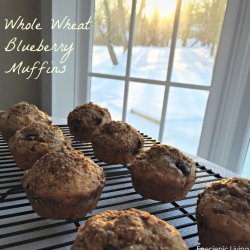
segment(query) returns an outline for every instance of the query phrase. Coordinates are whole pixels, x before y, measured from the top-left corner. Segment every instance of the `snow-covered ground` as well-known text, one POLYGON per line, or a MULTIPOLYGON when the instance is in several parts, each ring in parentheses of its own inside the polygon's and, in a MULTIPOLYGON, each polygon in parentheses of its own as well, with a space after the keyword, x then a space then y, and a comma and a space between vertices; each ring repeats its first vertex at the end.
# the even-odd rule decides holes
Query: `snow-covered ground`
MULTIPOLYGON (((198 149, 201 132, 209 93, 205 91, 171 87, 169 95, 167 114, 163 142, 177 147, 189 153, 196 154, 198 149)), ((131 82, 129 84, 129 90, 127 114, 127 122, 139 130, 153 138, 158 138, 160 120, 164 94, 165 86, 131 82)), ((193 48, 181 48, 179 40, 176 49, 174 64, 172 75, 172 82, 190 83, 209 86, 211 82, 214 59, 210 55, 209 47, 202 47, 197 43, 193 48)), ((166 80, 169 55, 169 48, 149 47, 151 48, 139 47, 134 47, 132 53, 131 71, 130 76, 135 77, 157 80, 166 80)), ((112 114, 114 120, 120 120, 122 117, 122 112, 124 89, 124 81, 113 80, 100 78, 92 78, 91 100, 108 108, 112 114)), ((110 59, 106 46, 94 46, 93 51, 93 72, 123 76, 125 75, 126 67, 127 53, 123 53, 122 47, 114 47, 120 65, 113 66, 110 59)), ((250 172, 246 166, 250 165, 250 145, 248 151, 243 169, 242 176, 250 178, 250 172)), ((194 41, 189 41, 191 45, 194 41)))
MULTIPOLYGON (((208 95, 207 91, 194 90, 181 88, 170 88, 167 115, 163 142, 178 147, 187 152, 196 154, 198 147, 207 101, 208 95)), ((127 122, 139 130, 157 139, 159 131, 159 124, 161 115, 164 92, 164 86, 140 83, 131 82, 129 86, 129 91, 127 115, 127 122)), ((172 77, 172 81, 177 82, 206 85, 210 84, 212 75, 213 61, 209 54, 209 49, 203 47, 187 48, 182 48, 177 45, 172 77)), ((149 47, 151 48, 139 47, 134 47, 131 68, 131 76, 136 77, 158 80, 165 80, 166 78, 169 53, 169 48, 149 47)), ((102 105, 107 107, 110 111, 114 119, 120 120, 122 116, 124 85, 123 81, 98 78, 92 78, 91 93, 91 100, 102 105)), ((125 75, 127 54, 123 52, 122 47, 114 47, 120 64, 113 67, 106 46, 94 46, 93 51, 93 67, 92 72, 116 75, 125 75)))

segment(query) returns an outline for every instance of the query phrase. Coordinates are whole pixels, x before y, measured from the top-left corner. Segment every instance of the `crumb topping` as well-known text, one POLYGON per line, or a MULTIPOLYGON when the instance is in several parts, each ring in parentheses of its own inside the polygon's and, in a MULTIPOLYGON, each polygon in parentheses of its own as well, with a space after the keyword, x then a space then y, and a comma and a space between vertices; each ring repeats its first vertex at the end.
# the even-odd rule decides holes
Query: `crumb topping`
MULTIPOLYGON (((51 150, 56 150, 71 149, 71 139, 63 134, 59 127, 44 124, 40 123, 33 123, 22 129, 17 131, 15 135, 10 139, 9 144, 11 151, 15 151, 16 154, 20 153, 21 154, 29 152, 29 153, 34 152, 40 153, 40 157, 45 154, 51 150)), ((34 157, 38 157, 35 154, 34 157)), ((30 157, 32 158, 32 153, 30 157)))
POLYGON ((149 177, 150 178, 155 178, 163 181, 169 179, 173 179, 174 177, 175 182, 180 182, 180 184, 185 184, 186 180, 189 176, 191 172, 195 171, 195 163, 177 149, 173 147, 167 145, 159 144, 154 144, 150 149, 142 151, 139 155, 138 154, 133 162, 132 161, 131 168, 133 174, 141 174, 145 175, 145 178, 149 177))
POLYGON ((21 127, 22 127, 34 122, 41 122, 47 124, 51 124, 51 120, 47 114, 37 108, 34 104, 30 104, 26 102, 19 102, 13 106, 8 109, 2 116, 2 117, 5 121, 8 124, 15 125, 21 127))
POLYGON ((118 152, 131 151, 135 156, 143 146, 144 142, 143 136, 131 126, 128 124, 124 122, 120 121, 112 121, 108 123, 107 123, 101 127, 94 131, 91 137, 91 142, 94 143, 99 144, 97 143, 102 143, 111 148, 116 148, 114 149, 118 152))
POLYGON ((33 123, 31 124, 16 132, 16 133, 11 140, 14 143, 21 144, 18 146, 22 146, 21 145, 34 148, 34 146, 40 143, 48 144, 46 145, 50 147, 51 147, 62 144, 66 146, 71 146, 71 141, 70 137, 64 135, 59 127, 40 123, 33 123))
POLYGON ((68 123, 71 128, 75 130, 75 132, 78 132, 82 130, 94 130, 95 128, 104 124, 107 122, 111 121, 111 116, 108 110, 108 109, 100 107, 100 106, 91 102, 90 103, 84 104, 77 107, 71 112, 69 113, 68 118, 68 123))
POLYGON ((84 196, 86 197, 90 196, 101 188, 103 187, 105 180, 104 171, 89 158, 84 156, 80 151, 72 150, 61 152, 54 151, 45 155, 33 165, 33 167, 25 173, 22 183, 23 187, 39 196, 48 198, 53 196, 53 199, 60 199, 61 196, 66 197, 84 196))
POLYGON ((197 212, 205 218, 206 223, 209 223, 210 227, 214 227, 218 228, 222 231, 232 234, 231 230, 233 227, 235 232, 233 237, 241 237, 245 239, 249 240, 250 230, 250 180, 248 179, 238 178, 234 178, 224 179, 220 181, 214 183, 210 186, 206 188, 204 192, 200 194, 197 205, 197 212), (243 233, 239 236, 237 232, 241 232, 243 233))
POLYGON ((172 249, 181 250, 187 249, 187 246, 176 229, 167 223, 146 212, 135 209, 123 210, 125 211, 108 210, 87 220, 86 224, 79 229, 77 238, 72 247, 73 250, 80 249, 92 250, 103 249, 110 249, 114 250, 123 249, 157 249, 168 250, 172 249))

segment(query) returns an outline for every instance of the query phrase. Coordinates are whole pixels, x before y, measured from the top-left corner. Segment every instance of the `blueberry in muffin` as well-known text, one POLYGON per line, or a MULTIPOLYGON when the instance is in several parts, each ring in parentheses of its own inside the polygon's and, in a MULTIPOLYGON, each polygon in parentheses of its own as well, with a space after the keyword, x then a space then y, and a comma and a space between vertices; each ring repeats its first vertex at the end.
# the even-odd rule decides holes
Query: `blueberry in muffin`
POLYGON ((191 189, 195 181, 195 169, 196 171, 195 163, 176 148, 167 145, 159 144, 155 144, 150 148, 139 153, 131 164, 131 176, 133 185, 137 193, 141 194, 143 197, 155 200, 171 202, 181 199, 186 196, 187 192, 191 189))
POLYGON ((59 127, 48 125, 41 123, 33 123, 29 125, 16 132, 15 135, 10 138, 9 142, 9 146, 12 154, 15 160, 17 165, 22 169, 26 170, 31 168, 34 163, 44 155, 49 152, 53 150, 58 150, 60 151, 64 149, 71 149, 71 139, 63 134, 59 127))
POLYGON ((90 140, 91 134, 92 134, 94 130, 103 125, 106 123, 111 121, 111 116, 108 110, 108 109, 100 107, 100 106, 91 102, 79 106, 75 108, 72 112, 69 113, 68 118, 68 125, 71 133, 75 138, 76 140, 80 141, 89 142, 90 140))
POLYGON ((43 123, 48 125, 52 123, 52 122, 48 115, 42 111, 37 108, 34 104, 30 104, 26 102, 19 102, 0 115, 0 130, 5 141, 8 142, 11 136, 13 136, 17 130, 19 130, 28 125, 35 122, 43 123))
POLYGON ((125 122, 117 121, 112 121, 105 124, 99 128, 94 131, 91 137, 91 141, 95 155, 98 159, 110 164, 126 164, 130 163, 139 152, 143 146, 144 143, 143 136, 131 126, 125 122))

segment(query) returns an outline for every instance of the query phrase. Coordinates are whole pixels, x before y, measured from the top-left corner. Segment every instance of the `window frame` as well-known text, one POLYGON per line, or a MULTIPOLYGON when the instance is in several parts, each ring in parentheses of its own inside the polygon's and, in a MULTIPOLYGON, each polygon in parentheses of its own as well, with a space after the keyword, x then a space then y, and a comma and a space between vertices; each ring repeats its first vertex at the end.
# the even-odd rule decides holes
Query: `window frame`
MULTIPOLYGON (((200 90, 210 91, 211 86, 202 85, 196 84, 192 84, 176 82, 171 81, 171 79, 173 68, 175 51, 178 33, 178 29, 179 25, 182 0, 177 0, 172 36, 170 48, 170 53, 168 63, 166 80, 156 80, 130 76, 131 63, 133 46, 134 31, 134 27, 136 15, 136 0, 132 1, 130 23, 129 32, 130 34, 128 44, 128 50, 127 59, 126 72, 124 76, 118 75, 106 74, 94 72, 89 71, 89 77, 94 77, 105 78, 115 80, 121 80, 125 82, 124 94, 123 99, 123 103, 122 120, 126 122, 127 113, 127 109, 129 88, 130 82, 135 82, 148 84, 161 85, 165 86, 164 95, 160 123, 159 135, 157 139, 160 141, 162 141, 164 134, 165 124, 167 112, 168 101, 169 95, 169 91, 171 87, 200 90)), ((93 67, 90 63, 89 68, 93 67)), ((94 13, 91 14, 94 16, 94 13)))
POLYGON ((247 0, 236 1, 228 0, 228 7, 224 24, 222 37, 215 67, 213 82, 206 113, 198 153, 198 155, 222 166, 230 170, 240 174, 242 169, 247 150, 248 143, 250 136, 250 128, 248 124, 250 115, 249 103, 250 89, 249 85, 250 75, 250 33, 249 29, 250 25, 250 2, 247 0))
MULTIPOLYGON (((126 120, 126 115, 127 99, 129 87, 129 82, 141 82, 151 84, 165 85, 164 101, 162 112, 162 117, 166 115, 169 87, 175 87, 200 90, 206 90, 210 92, 204 119, 203 126, 198 151, 198 155, 234 171, 240 171, 240 163, 245 156, 243 152, 246 152, 248 143, 241 143, 244 141, 248 142, 250 138, 244 138, 250 135, 250 128, 246 128, 248 123, 244 121, 244 126, 241 126, 241 133, 237 132, 237 119, 241 116, 240 111, 244 103, 237 101, 237 98, 242 98, 245 91, 246 83, 248 80, 246 73, 249 68, 249 59, 241 60, 240 55, 248 54, 249 43, 238 46, 239 41, 246 36, 246 28, 250 21, 247 17, 250 7, 250 2, 247 0, 236 1, 232 0, 228 0, 226 14, 217 55, 216 58, 211 86, 207 86, 190 84, 166 81, 153 80, 131 77, 129 75, 130 67, 127 65, 125 76, 117 76, 90 72, 91 66, 93 28, 87 32, 75 32, 75 47, 76 51, 75 56, 74 89, 74 106, 90 101, 90 81, 91 77, 95 77, 106 78, 125 81, 125 85, 123 115, 123 120, 126 120), (229 115, 230 107, 228 107, 229 99, 235 90, 233 83, 239 74, 239 68, 243 66, 246 61, 245 71, 241 70, 241 81, 240 90, 237 97, 234 101, 236 115, 233 117, 229 115), (237 153, 234 154, 234 161, 230 156, 234 143, 233 139, 237 137, 237 153), (226 135, 230 137, 230 132, 232 136, 229 140, 224 140, 226 135), (237 65, 238 71, 233 69, 233 65, 237 65), (234 162, 230 165, 230 161, 234 162), (224 125, 227 125, 225 130, 224 125), (221 146, 224 146, 222 151, 221 146), (223 145, 220 142, 223 141, 223 145)), ((77 5, 76 12, 76 21, 85 20, 87 15, 94 17, 94 1, 90 0, 75 0, 77 5)), ((44 99, 48 96, 53 96, 53 87, 45 93, 44 99)), ((130 27, 135 18, 135 11, 131 18, 130 27)), ((132 49, 128 54, 129 60, 131 61, 132 49)), ((163 137, 163 131, 161 128, 160 139, 163 137)), ((249 109, 243 109, 247 111, 243 114, 246 116, 249 109)), ((175 19, 175 25, 179 21, 175 19)), ((130 42, 132 46, 132 40, 130 37, 130 42)), ((135 5, 135 0, 133 0, 133 5, 135 5)), ((161 127, 165 126, 161 122, 161 127)), ((178 0, 178 5, 181 1, 182 0, 178 0)), ((42 87, 45 85, 43 80, 42 87)))

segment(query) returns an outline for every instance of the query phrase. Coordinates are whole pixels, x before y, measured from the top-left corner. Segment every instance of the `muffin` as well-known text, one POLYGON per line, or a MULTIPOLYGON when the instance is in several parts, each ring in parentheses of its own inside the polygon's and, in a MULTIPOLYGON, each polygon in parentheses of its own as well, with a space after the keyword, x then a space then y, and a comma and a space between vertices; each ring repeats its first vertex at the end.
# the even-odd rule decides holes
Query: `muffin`
POLYGON ((99 105, 94 104, 90 102, 91 103, 84 104, 75 108, 72 112, 69 113, 68 118, 68 125, 71 133, 75 138, 75 139, 79 141, 90 142, 90 137, 93 131, 106 123, 111 121, 111 116, 108 110, 108 109, 100 107, 99 105))
POLYGON ((62 132, 59 127, 44 124, 40 123, 33 123, 17 131, 14 136, 11 137, 9 141, 9 146, 12 154, 17 164, 21 169, 25 170, 30 169, 35 162, 37 160, 47 153, 53 150, 57 150, 61 151, 63 148, 70 149, 71 147, 71 138, 64 136, 62 132))
POLYGON ((52 151, 45 155, 36 162, 31 169, 26 171, 22 180, 22 185, 32 206, 32 207, 37 214, 45 218, 56 219, 78 219, 84 217, 86 213, 90 212, 95 208, 98 201, 105 182, 105 178, 104 171, 89 158, 84 156, 81 152, 74 150, 62 152, 52 151))
POLYGON ((109 249, 116 250, 125 249, 123 250, 134 249, 140 250, 149 249, 165 249, 186 250, 188 249, 184 241, 177 230, 169 224, 146 212, 135 209, 131 209, 122 211, 109 210, 95 216, 87 220, 85 225, 79 228, 77 237, 73 244, 71 250, 78 250, 82 249, 89 250, 96 250, 109 249))
POLYGON ((94 131, 91 137, 91 141, 95 155, 98 159, 110 164, 127 164, 131 162, 138 153, 143 146, 144 141, 142 135, 138 132, 131 126, 126 123, 119 121, 112 121, 109 123, 107 123, 94 131))
POLYGON ((145 198, 168 202, 172 202, 181 199, 186 196, 186 195, 193 185, 195 181, 195 169, 196 171, 195 163, 177 149, 168 145, 158 144, 154 144, 150 149, 142 151, 131 164, 131 176, 133 185, 136 191, 145 198))
POLYGON ((7 143, 11 136, 13 136, 17 130, 19 130, 28 125, 34 122, 38 122, 46 124, 51 124, 52 122, 48 115, 45 113, 39 110, 35 105, 27 103, 28 102, 19 102, 10 108, 0 116, 0 130, 5 141, 6 141, 7 143))
POLYGON ((198 228, 198 234, 202 247, 227 247, 231 249, 230 247, 236 247, 237 249, 250 247, 250 179, 234 178, 230 178, 228 179, 224 179, 214 183, 210 186, 206 188, 204 192, 200 194, 197 203, 196 215, 198 228))

